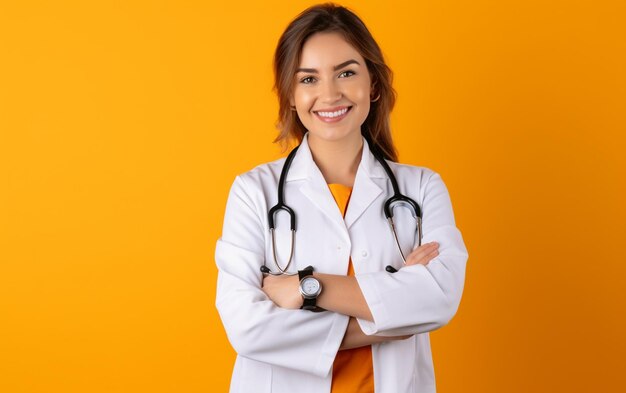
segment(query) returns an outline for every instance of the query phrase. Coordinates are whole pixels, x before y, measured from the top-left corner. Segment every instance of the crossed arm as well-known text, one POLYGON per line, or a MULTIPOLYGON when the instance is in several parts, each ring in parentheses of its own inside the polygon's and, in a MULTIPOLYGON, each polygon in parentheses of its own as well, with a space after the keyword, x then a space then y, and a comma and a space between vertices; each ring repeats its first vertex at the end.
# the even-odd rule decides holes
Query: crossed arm
MULTIPOLYGON (((411 336, 398 336, 390 337, 386 336, 366 335, 361 329, 356 319, 357 318, 373 321, 372 315, 355 277, 318 273, 313 274, 322 284, 323 290, 317 300, 317 305, 326 310, 346 315, 351 317, 339 350, 354 348, 392 340, 406 339, 411 336)), ((278 307, 289 309, 299 309, 302 304, 302 298, 298 290, 299 282, 298 276, 275 276, 269 275, 264 277, 262 290, 278 307)), ((418 264, 426 265, 438 255, 439 243, 431 242, 416 248, 406 257, 406 266, 418 264)))

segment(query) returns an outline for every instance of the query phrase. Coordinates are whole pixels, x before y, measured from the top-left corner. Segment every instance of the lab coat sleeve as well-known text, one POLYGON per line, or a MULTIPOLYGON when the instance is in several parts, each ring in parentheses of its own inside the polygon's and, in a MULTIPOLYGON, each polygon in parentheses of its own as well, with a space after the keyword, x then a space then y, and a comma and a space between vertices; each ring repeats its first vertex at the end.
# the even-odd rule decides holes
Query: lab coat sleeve
POLYGON ((382 271, 360 274, 356 277, 373 317, 373 321, 358 319, 359 324, 365 334, 394 336, 423 333, 437 329, 447 324, 455 314, 459 306, 464 285, 466 263, 468 254, 460 232, 456 226, 450 199, 447 189, 439 174, 433 172, 425 184, 422 206, 423 214, 423 244, 433 241, 439 242, 439 255, 426 265, 419 264, 404 267, 394 274, 382 271))
POLYGON ((238 354, 251 359, 308 373, 323 377, 328 374, 345 333, 349 318, 340 314, 328 312, 316 313, 303 310, 284 309, 277 306, 262 291, 262 275, 259 269, 264 260, 265 248, 264 227, 252 200, 247 192, 249 188, 242 176, 238 176, 232 185, 226 207, 222 237, 217 241, 215 257, 218 270, 216 305, 230 342, 238 354))

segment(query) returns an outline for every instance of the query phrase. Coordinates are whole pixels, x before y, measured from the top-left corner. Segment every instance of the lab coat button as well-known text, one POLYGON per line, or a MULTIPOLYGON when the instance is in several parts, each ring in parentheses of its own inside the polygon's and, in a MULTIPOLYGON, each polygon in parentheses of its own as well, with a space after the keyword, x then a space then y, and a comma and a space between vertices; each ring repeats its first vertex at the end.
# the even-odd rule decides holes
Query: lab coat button
POLYGON ((369 255, 367 250, 363 250, 361 254, 363 258, 365 258, 369 255))

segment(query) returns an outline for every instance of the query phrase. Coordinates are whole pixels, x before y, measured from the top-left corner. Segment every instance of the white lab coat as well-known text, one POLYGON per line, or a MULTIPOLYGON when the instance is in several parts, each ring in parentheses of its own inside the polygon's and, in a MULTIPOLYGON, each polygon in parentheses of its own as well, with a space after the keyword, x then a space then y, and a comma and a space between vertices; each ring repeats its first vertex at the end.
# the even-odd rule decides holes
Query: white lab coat
MULTIPOLYGON (((467 253, 461 234, 456 227, 448 192, 440 176, 429 169, 389 162, 402 192, 417 201, 423 211, 423 242, 439 241, 439 255, 428 264, 404 267, 382 207, 385 200, 393 194, 391 183, 365 141, 350 200, 344 220, 320 171, 313 160, 305 135, 286 178, 284 202, 296 212, 297 231, 291 272, 312 264, 317 272, 346 275, 351 256, 357 280, 375 321, 357 320, 365 334, 391 336, 412 334, 412 338, 372 345, 375 388, 376 393, 431 393, 436 391, 433 366, 428 332, 446 325, 457 311, 463 291, 467 253), (392 275, 384 270, 389 263, 400 271, 392 275)), ((267 215, 268 210, 276 204, 278 181, 284 162, 284 158, 259 166, 237 177, 232 186, 227 202, 222 236, 217 242, 215 259, 219 270, 216 304, 230 342, 238 354, 232 377, 230 392, 272 393, 321 393, 330 391, 333 362, 347 327, 349 317, 333 312, 314 313, 309 311, 284 309, 277 306, 261 291, 262 275, 259 269, 264 262, 275 272, 267 215)), ((394 210, 397 231, 405 256, 412 251, 416 224, 408 209, 400 206, 394 210)), ((290 223, 286 212, 276 214, 277 251, 280 263, 286 264, 290 249, 290 223)))

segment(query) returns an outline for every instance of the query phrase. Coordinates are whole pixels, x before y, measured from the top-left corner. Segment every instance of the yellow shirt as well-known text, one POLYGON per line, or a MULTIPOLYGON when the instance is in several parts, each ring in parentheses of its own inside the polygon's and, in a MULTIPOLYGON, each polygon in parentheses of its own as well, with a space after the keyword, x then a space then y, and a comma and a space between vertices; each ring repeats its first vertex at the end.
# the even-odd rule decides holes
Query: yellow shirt
MULTIPOLYGON (((367 346, 339 351, 333 364, 333 372, 331 389, 331 393, 374 393, 373 367, 371 346, 367 346)), ((328 186, 344 217, 352 190, 352 188, 339 184, 329 184, 328 186)), ((350 258, 349 262, 348 275, 353 276, 355 272, 350 258)))

